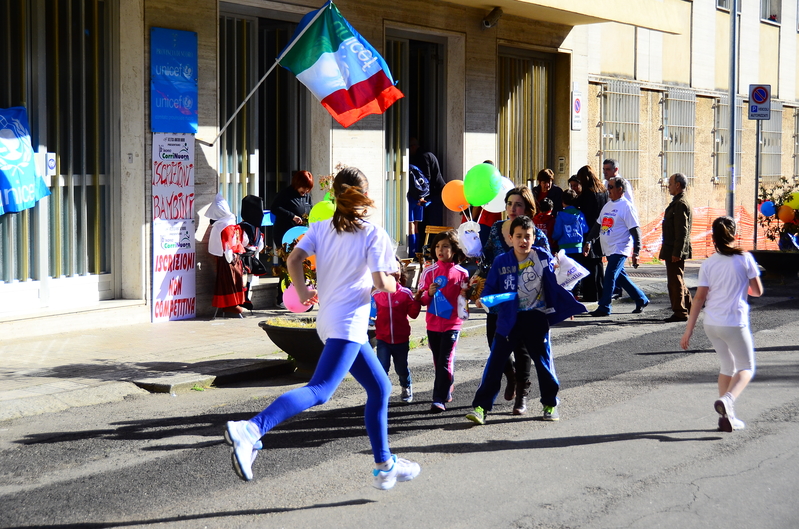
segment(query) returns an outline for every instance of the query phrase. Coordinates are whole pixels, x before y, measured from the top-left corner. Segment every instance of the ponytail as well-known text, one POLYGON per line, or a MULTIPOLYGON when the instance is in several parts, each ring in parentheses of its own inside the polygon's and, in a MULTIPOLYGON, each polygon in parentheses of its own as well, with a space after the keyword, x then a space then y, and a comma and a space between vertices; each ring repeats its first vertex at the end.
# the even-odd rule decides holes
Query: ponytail
POLYGON ((742 254, 743 250, 737 247, 732 246, 735 240, 736 225, 734 219, 728 216, 723 216, 714 220, 712 226, 712 237, 714 245, 718 253, 727 256, 742 254))
POLYGON ((362 171, 353 167, 347 167, 338 172, 334 179, 332 188, 335 196, 336 208, 332 219, 332 223, 337 232, 354 232, 360 228, 360 223, 366 216, 368 207, 374 207, 374 202, 366 194, 368 187, 368 180, 362 171))

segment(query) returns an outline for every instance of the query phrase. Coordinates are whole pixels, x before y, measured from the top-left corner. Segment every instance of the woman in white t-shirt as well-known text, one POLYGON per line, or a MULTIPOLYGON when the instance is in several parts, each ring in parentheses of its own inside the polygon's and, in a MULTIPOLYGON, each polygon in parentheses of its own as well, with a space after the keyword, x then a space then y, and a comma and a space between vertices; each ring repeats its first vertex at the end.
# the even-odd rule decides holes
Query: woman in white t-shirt
POLYGON ((367 334, 372 288, 391 293, 396 292, 396 283, 392 274, 398 268, 390 238, 384 230, 365 220, 368 208, 373 207, 373 201, 367 197, 368 182, 361 170, 351 167, 338 172, 332 184, 337 209, 331 219, 312 223, 305 235, 289 256, 287 263, 289 274, 301 301, 307 305, 318 302, 317 332, 325 345, 312 378, 306 386, 292 390, 280 396, 262 412, 248 421, 231 421, 227 423, 224 439, 233 446, 232 462, 234 470, 240 478, 246 481, 253 479, 252 464, 261 445, 261 437, 283 421, 313 406, 327 402, 349 371, 368 393, 364 414, 366 428, 374 456, 373 486, 383 490, 391 489, 397 481, 409 481, 420 473, 419 465, 391 454, 388 444, 387 413, 391 382, 369 343, 367 334), (304 283, 303 261, 316 254, 318 290, 310 289, 304 283))
POLYGON ((732 217, 718 217, 712 224, 712 237, 717 252, 705 261, 700 269, 698 286, 685 331, 681 341, 681 348, 687 349, 700 312, 704 306, 704 329, 719 357, 721 365, 718 381, 719 398, 714 405, 716 411, 720 414, 719 429, 728 432, 744 428, 745 424, 735 417, 733 403, 752 378, 755 371, 754 349, 749 324, 749 307, 746 294, 756 297, 762 296, 763 288, 759 276, 759 270, 751 254, 733 246, 736 226, 732 217))

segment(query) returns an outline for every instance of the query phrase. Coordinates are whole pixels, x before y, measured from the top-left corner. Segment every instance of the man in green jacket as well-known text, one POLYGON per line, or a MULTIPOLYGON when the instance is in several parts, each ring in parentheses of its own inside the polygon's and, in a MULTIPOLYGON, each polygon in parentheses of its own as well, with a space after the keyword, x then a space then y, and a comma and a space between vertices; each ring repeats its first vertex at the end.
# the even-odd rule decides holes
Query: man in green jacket
POLYGON ((684 277, 685 259, 690 259, 692 255, 690 238, 692 221, 692 213, 690 205, 685 196, 685 190, 687 186, 687 177, 681 173, 676 173, 670 176, 668 183, 668 192, 674 197, 665 211, 662 226, 663 243, 658 257, 666 263, 668 291, 673 314, 663 321, 668 322, 686 322, 691 308, 692 298, 690 292, 685 284, 684 277))

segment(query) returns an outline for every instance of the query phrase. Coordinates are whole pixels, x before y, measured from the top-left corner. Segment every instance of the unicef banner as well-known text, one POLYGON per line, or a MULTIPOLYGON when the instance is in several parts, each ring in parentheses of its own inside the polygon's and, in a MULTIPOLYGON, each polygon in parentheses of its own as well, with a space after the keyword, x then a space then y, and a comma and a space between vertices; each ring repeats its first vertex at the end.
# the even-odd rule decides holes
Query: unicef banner
POLYGON ((198 133, 198 111, 197 107, 198 83, 197 34, 192 32, 153 27, 151 33, 151 132, 198 133))
POLYGON ((152 172, 151 182, 153 230, 152 321, 157 322, 192 318, 196 315, 195 268, 194 177, 194 134, 153 133, 152 172))
POLYGON ((51 195, 48 187, 37 171, 30 139, 30 135, 26 109, 22 107, 14 107, 6 109, 0 109, 0 215, 13 212, 17 212, 31 208, 42 198, 51 195))

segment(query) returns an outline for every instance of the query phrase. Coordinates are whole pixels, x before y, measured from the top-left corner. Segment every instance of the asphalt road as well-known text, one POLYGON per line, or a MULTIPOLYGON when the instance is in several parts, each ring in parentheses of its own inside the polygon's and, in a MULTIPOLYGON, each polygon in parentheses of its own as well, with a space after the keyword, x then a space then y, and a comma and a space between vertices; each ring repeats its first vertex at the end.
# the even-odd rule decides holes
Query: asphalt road
POLYGON ((330 402, 299 415, 268 434, 254 467, 255 481, 242 483, 230 469, 230 451, 220 436, 226 420, 249 418, 298 381, 292 378, 245 383, 174 396, 159 394, 129 397, 125 401, 0 422, 0 527, 242 527, 333 528, 504 527, 515 528, 628 527, 795 527, 799 508, 794 501, 799 488, 799 339, 797 285, 767 285, 767 296, 752 301, 752 325, 758 351, 758 373, 735 407, 748 428, 728 435, 715 430, 718 417, 713 410, 718 362, 700 328, 688 352, 677 347, 685 324, 662 324, 665 310, 629 315, 626 307, 610 318, 579 317, 553 330, 553 344, 561 385, 560 423, 541 422, 535 382, 528 415, 513 417, 510 404, 500 399, 485 426, 478 427, 465 420, 488 351, 481 333, 464 336, 459 343, 454 400, 446 414, 429 415, 433 371, 426 349, 415 349, 411 355, 416 400, 405 407, 392 398, 389 423, 392 448, 398 455, 419 461, 423 471, 417 479, 384 493, 371 488, 371 454, 362 421, 363 392, 354 380, 346 380, 330 402))

